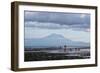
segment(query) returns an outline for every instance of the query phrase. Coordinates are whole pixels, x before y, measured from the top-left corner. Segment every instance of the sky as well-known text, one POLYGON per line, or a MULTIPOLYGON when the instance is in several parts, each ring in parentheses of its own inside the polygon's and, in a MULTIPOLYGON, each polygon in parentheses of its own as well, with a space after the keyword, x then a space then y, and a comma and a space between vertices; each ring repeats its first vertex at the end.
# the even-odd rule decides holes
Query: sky
POLYGON ((24 11, 24 18, 25 34, 24 32, 25 36, 25 39, 40 38, 42 38, 52 34, 59 34, 63 36, 67 39, 73 40, 74 41, 89 42, 90 42, 90 14, 82 13, 75 13, 59 12, 51 12, 35 11, 24 11))

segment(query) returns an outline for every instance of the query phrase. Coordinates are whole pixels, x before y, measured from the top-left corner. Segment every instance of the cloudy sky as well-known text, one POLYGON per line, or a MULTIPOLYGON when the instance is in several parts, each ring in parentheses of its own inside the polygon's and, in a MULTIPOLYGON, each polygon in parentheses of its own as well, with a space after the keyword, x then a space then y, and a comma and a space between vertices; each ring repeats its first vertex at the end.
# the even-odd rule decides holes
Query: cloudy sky
POLYGON ((90 14, 76 13, 69 13, 53 12, 47 12, 31 11, 24 11, 25 31, 25 39, 40 38, 45 37, 51 34, 59 34, 63 36, 68 39, 75 41, 89 42, 90 40, 90 14))

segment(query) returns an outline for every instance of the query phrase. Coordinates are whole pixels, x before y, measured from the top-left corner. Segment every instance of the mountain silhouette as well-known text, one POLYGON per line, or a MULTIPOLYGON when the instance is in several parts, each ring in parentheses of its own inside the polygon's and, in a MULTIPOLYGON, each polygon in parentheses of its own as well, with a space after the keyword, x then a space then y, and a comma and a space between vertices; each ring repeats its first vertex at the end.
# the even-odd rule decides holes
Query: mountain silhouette
POLYGON ((61 39, 65 37, 59 34, 54 34, 54 33, 50 35, 45 37, 46 38, 56 38, 61 39))
POLYGON ((25 39, 25 46, 29 46, 33 47, 31 46, 36 47, 40 46, 44 47, 42 46, 47 47, 45 46, 50 47, 54 47, 67 45, 70 46, 89 46, 89 43, 80 42, 76 41, 73 41, 69 39, 67 39, 63 36, 59 34, 53 34, 49 35, 43 38, 35 39, 25 39))

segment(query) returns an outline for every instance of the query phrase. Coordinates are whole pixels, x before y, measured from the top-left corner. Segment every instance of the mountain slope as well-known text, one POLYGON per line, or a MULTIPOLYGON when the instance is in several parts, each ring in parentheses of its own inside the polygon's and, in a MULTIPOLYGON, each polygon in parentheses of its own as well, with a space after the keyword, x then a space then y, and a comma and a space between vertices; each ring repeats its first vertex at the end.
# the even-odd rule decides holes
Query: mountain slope
POLYGON ((89 46, 89 43, 79 42, 73 41, 65 38, 61 35, 57 34, 52 34, 43 38, 35 39, 25 39, 25 46, 29 46, 33 47, 31 46, 36 47, 41 46, 44 47, 42 46, 47 47, 45 46, 50 47, 54 47, 67 45, 70 46, 89 46))

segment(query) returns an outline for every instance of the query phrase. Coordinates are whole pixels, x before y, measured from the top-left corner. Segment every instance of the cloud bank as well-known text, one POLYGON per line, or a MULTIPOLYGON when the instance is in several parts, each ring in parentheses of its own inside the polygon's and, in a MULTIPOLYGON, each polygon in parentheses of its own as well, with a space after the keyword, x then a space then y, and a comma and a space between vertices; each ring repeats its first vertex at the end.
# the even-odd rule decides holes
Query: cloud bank
POLYGON ((76 13, 68 13, 54 12, 44 12, 30 11, 26 11, 24 12, 25 18, 25 27, 37 28, 52 29, 71 29, 76 30, 89 31, 90 29, 90 14, 76 13))
POLYGON ((71 25, 63 24, 51 23, 43 22, 39 22, 33 21, 35 22, 32 21, 28 21, 30 22, 25 22, 25 27, 35 28, 48 29, 67 29, 80 30, 85 31, 89 30, 88 26, 87 25, 89 24, 77 24, 71 25))

